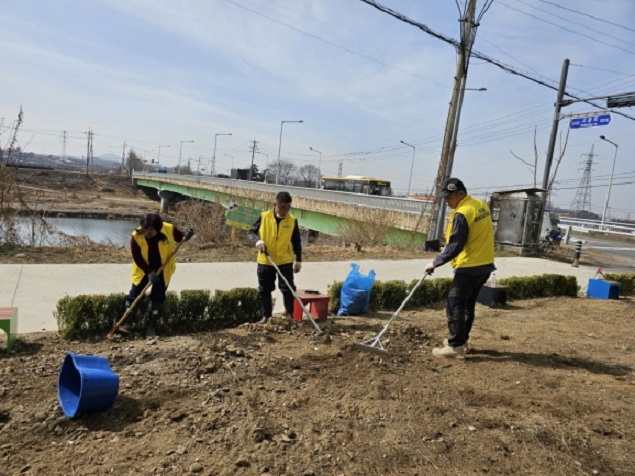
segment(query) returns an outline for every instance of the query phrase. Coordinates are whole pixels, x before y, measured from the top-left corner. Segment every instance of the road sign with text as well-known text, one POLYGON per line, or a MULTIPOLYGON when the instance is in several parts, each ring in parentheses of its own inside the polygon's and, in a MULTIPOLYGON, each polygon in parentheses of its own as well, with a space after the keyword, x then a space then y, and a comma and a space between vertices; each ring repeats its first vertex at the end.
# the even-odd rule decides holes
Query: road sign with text
POLYGON ((601 126, 609 124, 611 120, 610 114, 602 114, 586 117, 572 118, 570 122, 570 129, 577 129, 590 127, 601 126))

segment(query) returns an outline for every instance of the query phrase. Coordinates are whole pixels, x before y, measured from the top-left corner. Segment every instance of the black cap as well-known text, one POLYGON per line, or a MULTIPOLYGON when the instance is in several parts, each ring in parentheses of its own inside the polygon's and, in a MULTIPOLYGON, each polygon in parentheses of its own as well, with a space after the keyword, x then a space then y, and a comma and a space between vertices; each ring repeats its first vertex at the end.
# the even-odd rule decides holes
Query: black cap
POLYGON ((467 189, 461 180, 457 178, 447 178, 443 183, 441 189, 439 193, 439 197, 443 198, 447 198, 452 192, 459 191, 461 190, 467 193, 467 189))

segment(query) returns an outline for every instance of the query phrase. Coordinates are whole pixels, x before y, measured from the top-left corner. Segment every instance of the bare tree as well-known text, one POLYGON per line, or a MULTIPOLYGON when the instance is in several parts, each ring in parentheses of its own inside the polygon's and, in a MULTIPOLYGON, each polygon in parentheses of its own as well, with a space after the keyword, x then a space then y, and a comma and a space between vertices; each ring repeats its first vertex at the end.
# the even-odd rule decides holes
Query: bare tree
POLYGON ((133 170, 139 171, 143 170, 144 165, 143 158, 133 150, 130 150, 126 159, 126 169, 130 171, 135 171, 133 170))
MULTIPOLYGON (((562 134, 560 134, 560 149, 559 154, 555 162, 551 176, 548 181, 547 190, 547 201, 549 201, 557 173, 562 160, 565 154, 569 136, 570 129, 567 129, 563 144, 562 134)), ((534 163, 532 164, 520 157, 510 150, 510 153, 533 171, 533 187, 537 188, 537 177, 538 155, 536 128, 534 130, 534 163)))
POLYGON ((319 173, 318 168, 311 164, 300 167, 298 170, 298 184, 304 187, 312 188, 316 187, 319 179, 319 173))
POLYGON ((297 168, 290 160, 280 159, 279 166, 271 167, 267 174, 267 181, 270 183, 278 183, 281 185, 292 185, 296 177, 297 168), (278 172, 279 168, 279 176, 277 179, 276 175, 278 172))

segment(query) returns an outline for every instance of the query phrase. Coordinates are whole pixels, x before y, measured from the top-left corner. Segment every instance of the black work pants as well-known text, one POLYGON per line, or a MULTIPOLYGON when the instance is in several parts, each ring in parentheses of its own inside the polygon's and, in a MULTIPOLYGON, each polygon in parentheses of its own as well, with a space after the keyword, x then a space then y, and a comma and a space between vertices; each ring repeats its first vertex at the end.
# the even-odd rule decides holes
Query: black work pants
POLYGON ((475 307, 478 295, 481 289, 489 278, 490 272, 477 275, 455 274, 449 293, 447 301, 446 312, 449 332, 448 345, 452 347, 463 346, 469 339, 470 332, 474 321, 475 313, 475 307))
MULTIPOLYGON (((259 263, 257 269, 259 296, 263 317, 267 318, 272 316, 272 310, 273 306, 271 293, 275 290, 275 285, 276 277, 278 280, 278 286, 283 296, 284 306, 289 317, 293 315, 293 308, 294 296, 284 280, 277 276, 277 272, 273 266, 259 263)), ((279 270, 289 283, 294 292, 296 288, 294 282, 293 263, 278 265, 279 270)))
MULTIPOLYGON (((159 282, 151 286, 150 298, 151 302, 157 304, 165 303, 166 297, 167 286, 166 286, 163 278, 163 274, 159 274, 159 282)), ((146 274, 138 285, 133 284, 129 293, 125 299, 130 304, 138 297, 148 283, 148 277, 146 274)))

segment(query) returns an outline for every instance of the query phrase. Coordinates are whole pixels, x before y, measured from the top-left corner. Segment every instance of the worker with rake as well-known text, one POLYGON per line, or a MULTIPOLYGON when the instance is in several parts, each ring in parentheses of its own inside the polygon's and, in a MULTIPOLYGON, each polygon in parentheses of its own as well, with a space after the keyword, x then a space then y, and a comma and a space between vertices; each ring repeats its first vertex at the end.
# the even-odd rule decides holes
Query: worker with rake
POLYGON ((249 238, 254 242, 258 251, 257 262, 257 270, 259 297, 263 317, 257 324, 265 324, 272 315, 273 302, 271 293, 275 290, 276 277, 279 272, 278 286, 282 294, 286 315, 290 317, 293 313, 295 284, 294 283, 294 273, 300 272, 302 265, 302 247, 299 227, 297 219, 290 213, 292 198, 288 192, 282 191, 276 195, 273 209, 261 213, 257 220, 248 231, 249 238))
POLYGON ((446 245, 441 253, 426 268, 427 274, 432 274, 436 268, 450 261, 454 269, 454 276, 447 300, 446 312, 449 332, 449 337, 444 340, 444 347, 432 349, 435 357, 464 358, 475 315, 475 306, 479 292, 494 270, 494 244, 491 213, 487 204, 483 201, 469 196, 463 182, 456 178, 448 178, 443 183, 439 194, 453 211, 449 214, 449 221, 445 235, 446 245))
POLYGON ((132 286, 125 300, 126 311, 130 310, 129 318, 118 327, 119 331, 126 334, 131 333, 133 316, 131 307, 138 297, 145 292, 147 288, 151 285, 150 298, 151 303, 148 308, 145 330, 146 337, 156 337, 155 327, 161 309, 166 299, 166 293, 170 280, 176 269, 175 252, 176 252, 175 243, 180 243, 188 240, 194 235, 194 230, 190 229, 185 233, 169 223, 165 222, 158 213, 147 213, 140 219, 140 226, 133 231, 130 241, 130 247, 133 260, 132 269, 132 286))

